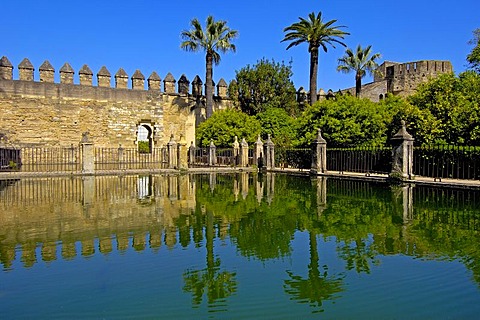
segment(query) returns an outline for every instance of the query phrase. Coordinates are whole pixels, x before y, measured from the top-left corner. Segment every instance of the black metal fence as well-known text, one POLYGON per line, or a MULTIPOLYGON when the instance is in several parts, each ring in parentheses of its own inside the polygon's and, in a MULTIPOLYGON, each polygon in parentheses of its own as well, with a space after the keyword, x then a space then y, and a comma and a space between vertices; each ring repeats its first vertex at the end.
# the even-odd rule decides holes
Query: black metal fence
POLYGON ((216 155, 217 159, 216 161, 216 165, 223 166, 233 166, 239 163, 239 160, 238 155, 234 155, 234 149, 232 148, 217 148, 216 151, 216 155))
POLYGON ((21 150, 16 148, 0 148, 0 171, 7 171, 18 170, 20 169, 22 165, 21 154, 21 150))
POLYGON ((468 179, 480 179, 480 147, 456 146, 438 145, 436 146, 423 146, 414 148, 413 170, 415 175, 428 177, 439 178, 468 179))
POLYGON ((193 154, 193 158, 190 158, 190 151, 189 154, 189 158, 188 160, 190 167, 201 166, 206 166, 208 165, 208 161, 209 149, 207 148, 196 147, 194 150, 193 154))
POLYGON ((136 148, 95 148, 95 170, 115 170, 138 169, 162 169, 167 167, 168 161, 167 149, 164 147, 159 148, 152 148, 150 153, 141 152, 136 148))
POLYGON ((347 172, 352 172, 369 174, 373 173, 382 174, 387 174, 391 172, 392 160, 392 152, 391 148, 380 147, 376 148, 365 147, 365 148, 358 147, 354 148, 339 148, 327 149, 327 171, 336 171, 340 173, 347 172))
MULTIPOLYGON (((215 148, 215 156, 216 158, 213 166, 236 166, 240 164, 240 154, 235 154, 234 148, 215 148)), ((196 147, 193 153, 193 158, 191 158, 191 151, 189 151, 189 156, 188 161, 190 167, 196 167, 209 166, 209 155, 210 149, 206 148, 196 147)), ((248 160, 247 165, 249 166, 256 165, 256 162, 254 158, 254 149, 249 147, 248 152, 248 160)))
POLYGON ((311 169, 312 155, 312 150, 309 148, 301 148, 291 149, 275 148, 275 165, 278 167, 284 168, 307 169, 311 169))
POLYGON ((42 172, 73 172, 80 171, 80 148, 72 146, 70 147, 33 147, 11 148, 0 148, 0 171, 42 172))

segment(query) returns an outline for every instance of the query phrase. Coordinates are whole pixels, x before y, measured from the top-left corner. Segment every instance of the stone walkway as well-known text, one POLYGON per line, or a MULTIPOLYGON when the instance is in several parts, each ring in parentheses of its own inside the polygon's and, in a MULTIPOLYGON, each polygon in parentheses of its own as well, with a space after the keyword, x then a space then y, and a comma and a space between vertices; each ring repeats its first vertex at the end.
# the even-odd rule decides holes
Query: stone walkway
MULTIPOLYGON (((442 179, 419 176, 416 176, 412 179, 404 181, 407 183, 428 185, 435 186, 452 187, 471 188, 480 189, 480 180, 457 179, 441 178, 442 179)), ((339 178, 352 179, 376 181, 388 181, 388 174, 371 174, 367 175, 364 173, 347 172, 341 173, 331 171, 323 174, 319 174, 318 176, 332 177, 339 178)), ((310 171, 308 170, 285 168, 286 169, 276 168, 273 172, 294 174, 309 175, 310 171)))
MULTIPOLYGON (((187 170, 163 169, 112 170, 96 171, 94 175, 120 175, 143 174, 168 174, 191 173, 223 173, 246 172, 256 172, 257 168, 245 167, 247 168, 231 167, 202 167, 198 168, 190 168, 187 170)), ((413 179, 404 181, 408 183, 436 186, 450 187, 471 188, 480 189, 480 180, 467 180, 443 178, 441 179, 436 179, 428 177, 415 176, 413 179)), ((32 177, 63 176, 83 176, 78 172, 0 172, 0 180, 32 177)), ((340 173, 331 171, 317 176, 321 176, 348 179, 354 179, 370 181, 386 181, 389 175, 383 174, 373 174, 367 175, 363 173, 348 172, 340 173)), ((306 175, 311 175, 309 170, 286 168, 276 168, 270 172, 289 174, 306 175)))

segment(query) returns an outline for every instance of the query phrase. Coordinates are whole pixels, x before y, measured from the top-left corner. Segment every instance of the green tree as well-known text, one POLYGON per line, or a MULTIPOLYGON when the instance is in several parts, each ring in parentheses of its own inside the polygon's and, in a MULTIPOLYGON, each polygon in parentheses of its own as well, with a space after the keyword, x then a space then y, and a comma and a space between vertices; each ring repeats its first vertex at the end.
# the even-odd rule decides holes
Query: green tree
POLYGON ((229 87, 229 96, 234 97, 239 106, 242 111, 252 115, 268 110, 270 108, 282 108, 292 115, 296 113, 298 105, 295 96, 296 91, 291 78, 292 74, 291 65, 287 65, 266 59, 261 59, 257 64, 252 67, 248 65, 236 72, 236 81, 232 82, 229 87))
POLYGON ((384 145, 387 141, 387 121, 388 110, 382 105, 377 104, 367 99, 360 99, 350 95, 340 95, 334 100, 328 100, 320 101, 311 106, 307 107, 299 119, 297 136, 299 137, 296 144, 307 146, 316 138, 318 128, 322 128, 322 134, 329 146, 333 147, 364 146, 379 146, 384 145))
POLYGON ((323 21, 321 12, 317 13, 313 12, 309 14, 307 19, 299 17, 299 21, 283 29, 286 34, 282 42, 287 41, 291 43, 287 46, 287 50, 302 43, 308 43, 308 51, 310 55, 310 103, 313 104, 317 101, 317 80, 319 53, 319 47, 321 47, 326 53, 328 48, 327 45, 331 45, 334 49, 337 43, 343 46, 347 46, 338 39, 344 39, 344 37, 350 34, 339 29, 346 26, 334 26, 337 20, 323 21))
POLYGON ((196 131, 196 136, 200 141, 201 145, 205 146, 209 145, 212 140, 217 147, 230 147, 234 140, 235 135, 240 139, 245 138, 249 144, 254 143, 261 131, 260 123, 254 117, 233 109, 228 109, 216 112, 208 119, 199 126, 196 131))
POLYGON ((409 97, 409 102, 421 110, 428 110, 438 122, 438 133, 435 140, 440 143, 457 144, 465 144, 476 145, 480 144, 480 75, 472 71, 461 73, 458 77, 451 73, 441 75, 420 86, 415 94, 409 97))
POLYGON ((220 20, 216 22, 212 16, 208 16, 206 20, 206 25, 204 30, 199 22, 195 17, 191 22, 191 29, 182 31, 181 36, 184 41, 180 45, 184 50, 196 52, 203 49, 206 53, 206 90, 205 94, 206 98, 206 117, 209 118, 213 113, 213 92, 214 88, 213 83, 213 64, 218 65, 221 59, 219 52, 223 53, 236 50, 236 46, 231 42, 237 37, 238 32, 229 28, 226 21, 220 20))
POLYGON ((288 114, 284 109, 276 108, 270 108, 265 111, 257 114, 256 119, 260 122, 261 126, 261 136, 265 138, 270 135, 272 139, 276 146, 281 147, 288 147, 292 146, 292 144, 296 137, 296 120, 288 114))
POLYGON ((380 54, 378 53, 373 54, 371 49, 371 45, 367 46, 366 48, 362 48, 361 45, 358 45, 354 53, 350 48, 347 48, 344 56, 338 59, 338 64, 337 71, 345 73, 355 72, 355 78, 356 96, 359 97, 361 92, 362 78, 368 73, 373 74, 378 66, 376 60, 380 58, 380 54))
POLYGON ((439 136, 441 132, 440 127, 440 121, 434 117, 428 109, 421 109, 405 100, 404 98, 390 94, 387 94, 386 98, 379 102, 383 110, 388 110, 388 114, 385 115, 388 129, 387 132, 388 138, 390 138, 397 133, 400 128, 402 119, 406 122, 408 132, 415 138, 415 144, 429 144, 434 142, 439 136))
POLYGON ((480 28, 478 28, 473 31, 474 37, 473 39, 469 41, 469 44, 471 44, 475 46, 467 57, 467 61, 468 61, 470 67, 478 73, 480 73, 480 28))

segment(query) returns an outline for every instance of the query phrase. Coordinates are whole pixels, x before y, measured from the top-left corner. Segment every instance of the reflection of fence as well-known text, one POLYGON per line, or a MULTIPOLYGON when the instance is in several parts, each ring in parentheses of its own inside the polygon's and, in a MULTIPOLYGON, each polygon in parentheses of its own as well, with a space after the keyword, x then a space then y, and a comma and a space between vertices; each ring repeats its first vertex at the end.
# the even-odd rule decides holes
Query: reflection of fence
POLYGON ((166 148, 152 148, 150 153, 141 152, 136 148, 124 148, 120 147, 118 148, 95 148, 95 170, 111 170, 134 169, 159 169, 166 168, 167 162, 167 152, 166 148))
POLYGON ((343 172, 372 173, 378 173, 387 174, 391 172, 392 156, 391 148, 360 148, 341 148, 327 149, 327 170, 343 173, 343 172))
POLYGON ((415 175, 439 178, 470 179, 480 179, 480 147, 446 146, 442 144, 437 146, 430 146, 416 147, 414 150, 414 173, 415 175))

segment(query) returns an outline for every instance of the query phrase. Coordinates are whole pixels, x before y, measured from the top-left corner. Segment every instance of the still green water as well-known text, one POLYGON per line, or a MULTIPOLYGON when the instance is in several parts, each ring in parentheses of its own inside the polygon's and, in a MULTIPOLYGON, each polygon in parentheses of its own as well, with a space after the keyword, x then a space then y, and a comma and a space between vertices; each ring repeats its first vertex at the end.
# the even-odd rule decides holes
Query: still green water
POLYGON ((268 174, 256 175, 243 173, 234 175, 118 176, 74 178, 43 178, 0 181, 0 319, 290 319, 476 319, 480 313, 480 192, 471 190, 436 189, 419 186, 394 187, 377 183, 268 174))

